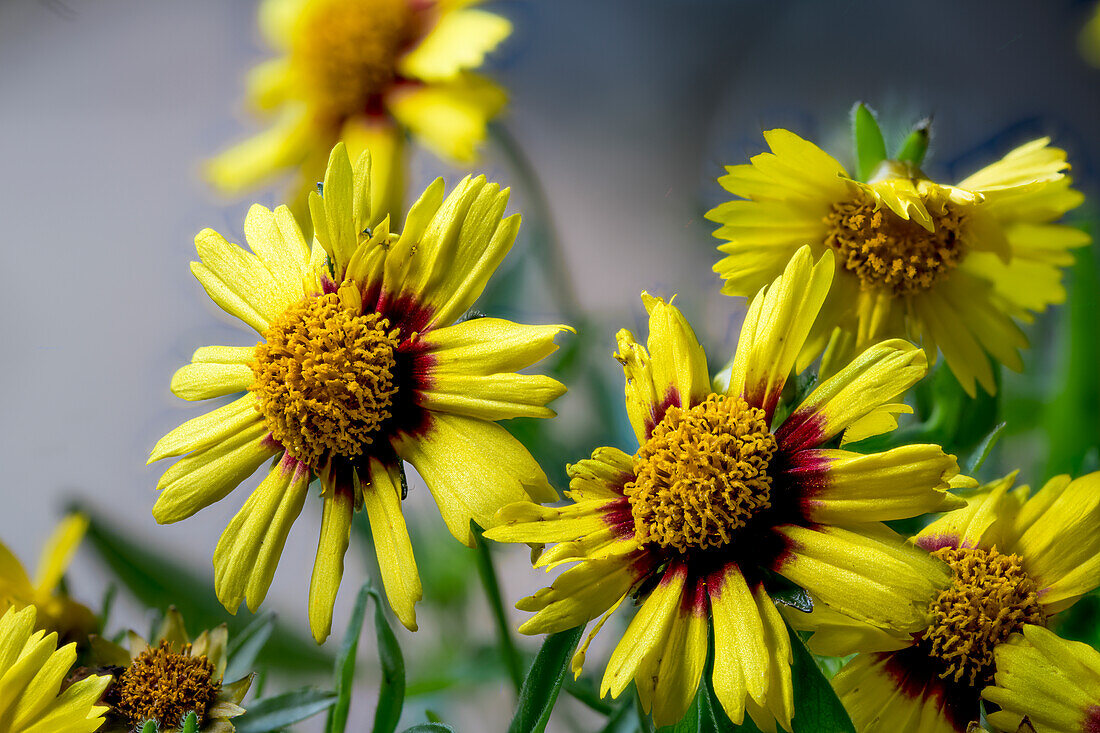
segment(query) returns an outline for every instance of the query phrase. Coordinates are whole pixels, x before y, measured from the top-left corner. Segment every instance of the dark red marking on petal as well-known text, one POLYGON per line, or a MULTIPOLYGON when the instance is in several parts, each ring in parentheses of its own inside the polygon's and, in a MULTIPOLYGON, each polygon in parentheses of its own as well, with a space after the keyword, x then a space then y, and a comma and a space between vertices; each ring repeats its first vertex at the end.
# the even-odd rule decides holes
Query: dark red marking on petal
POLYGON ((681 597, 680 610, 682 615, 691 614, 698 618, 707 618, 709 614, 709 596, 707 590, 706 575, 692 574, 688 579, 681 597))
POLYGON ((1086 709, 1083 729, 1084 733, 1100 733, 1100 705, 1093 705, 1086 709))
POLYGON ((774 433, 777 442, 780 448, 789 454, 802 450, 820 445, 824 440, 826 419, 822 412, 799 408, 789 416, 774 433))
POLYGON ((320 279, 323 293, 326 294, 336 293, 339 288, 339 284, 332 279, 327 271, 322 271, 320 274, 320 279))
POLYGON ((933 699, 940 708, 942 715, 953 728, 961 733, 965 732, 970 722, 978 720, 980 715, 980 689, 940 678, 940 666, 937 659, 929 655, 922 642, 897 652, 879 653, 874 656, 887 660, 883 671, 890 676, 903 694, 912 699, 933 699))
POLYGON ((915 538, 915 545, 929 552, 949 547, 954 548, 960 547, 960 537, 955 534, 935 534, 937 535, 922 536, 915 538))
POLYGON ((285 451, 285 447, 276 439, 274 437, 272 433, 269 432, 261 441, 261 446, 268 449, 280 449, 285 451))
POLYGON ((616 535, 623 537, 633 536, 635 532, 634 519, 628 501, 625 497, 608 501, 604 506, 600 519, 607 525, 614 530, 616 535))
MULTIPOLYGON (((410 294, 395 295, 385 291, 381 291, 374 305, 371 309, 389 320, 391 325, 399 327, 403 338, 409 338, 415 333, 421 333, 425 331, 434 313, 434 308, 422 302, 416 297, 410 294)), ((369 307, 364 302, 364 311, 369 307)))
POLYGON ((660 402, 653 405, 650 414, 645 421, 645 432, 647 440, 650 437, 654 429, 661 421, 670 406, 685 407, 682 403, 680 394, 675 387, 669 386, 660 402))
POLYGON ((784 473, 791 491, 798 497, 798 504, 801 515, 808 521, 812 511, 816 507, 821 506, 822 502, 816 497, 831 484, 829 470, 833 460, 819 450, 809 449, 800 451, 789 457, 784 473))

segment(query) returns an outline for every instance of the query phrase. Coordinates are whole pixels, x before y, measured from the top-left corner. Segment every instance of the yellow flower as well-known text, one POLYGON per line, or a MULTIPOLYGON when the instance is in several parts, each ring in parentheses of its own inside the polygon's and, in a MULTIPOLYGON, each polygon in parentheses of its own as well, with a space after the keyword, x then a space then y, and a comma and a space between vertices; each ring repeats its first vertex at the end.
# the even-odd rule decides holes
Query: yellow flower
POLYGON ((918 533, 913 541, 948 564, 953 572, 950 582, 924 599, 922 627, 910 634, 870 634, 865 626, 814 611, 806 627, 819 629, 809 645, 816 652, 837 656, 860 652, 832 680, 859 731, 869 733, 915 729, 912 722, 920 720, 920 731, 965 731, 970 722, 978 720, 981 690, 999 674, 999 648, 1028 624, 1045 626, 1053 616, 1071 606, 1079 597, 1100 585, 1100 536, 1095 531, 1100 518, 1100 472, 1071 481, 1067 475, 1054 478, 1028 499, 1028 487, 1013 488, 1014 474, 994 483, 971 496, 966 507, 948 513, 918 533))
POLYGON ((1026 716, 1037 733, 1093 733, 1100 729, 1100 652, 1083 643, 1064 640, 1046 628, 1029 625, 995 650, 997 683, 984 689, 982 697, 1002 708, 987 715, 987 719, 999 730, 1018 731, 1022 720, 1026 716))
POLYGON ((116 679, 104 699, 111 705, 104 733, 127 733, 139 729, 145 721, 155 720, 161 733, 180 730, 187 715, 194 710, 200 733, 231 733, 236 729, 230 720, 246 712, 240 705, 251 684, 252 675, 227 683, 224 679, 227 663, 227 629, 224 624, 215 629, 203 632, 192 642, 188 636, 182 617, 175 608, 170 608, 152 644, 133 632, 128 633, 128 650, 98 637, 93 639, 93 653, 101 664, 116 671, 116 679))
POLYGON ((61 522, 44 545, 33 583, 20 562, 4 544, 0 541, 0 611, 33 605, 37 607, 37 618, 40 628, 58 632, 62 639, 79 641, 96 629, 97 621, 92 612, 63 593, 58 593, 58 587, 87 529, 88 519, 80 514, 71 514, 61 522))
POLYGON ((324 173, 328 152, 337 141, 344 141, 355 159, 364 150, 371 149, 376 167, 372 206, 376 222, 388 213, 400 215, 404 185, 403 145, 407 133, 437 154, 456 163, 473 163, 488 122, 506 103, 505 91, 472 71, 511 33, 511 23, 505 18, 476 8, 477 0, 264 0, 259 11, 260 27, 271 46, 282 55, 256 66, 248 80, 250 106, 269 114, 273 122, 267 130, 217 156, 208 164, 208 176, 219 189, 232 193, 248 190, 289 169, 298 170, 293 195, 300 204, 324 173))
POLYGON ((0 618, 0 729, 6 733, 89 733, 103 726, 106 707, 98 706, 97 702, 111 681, 111 676, 89 676, 61 690, 61 686, 77 657, 76 646, 73 642, 57 650, 57 634, 35 631, 36 610, 33 605, 19 610, 10 607, 0 618))
POLYGON ((1049 146, 1049 139, 1033 140, 952 187, 932 182, 917 168, 888 160, 868 184, 853 180, 839 163, 812 143, 779 128, 764 134, 772 152, 753 157, 751 164, 730 166, 719 184, 740 199, 720 204, 706 215, 721 225, 714 236, 728 241, 718 247, 726 256, 713 267, 725 281, 724 294, 750 295, 779 273, 799 246, 810 243, 815 253, 831 250, 838 256, 838 276, 798 363, 807 365, 830 343, 829 360, 841 364, 870 344, 889 337, 904 337, 919 343, 932 361, 939 351, 968 394, 975 395, 975 379, 990 394, 995 390, 994 375, 988 356, 1018 371, 1022 368, 1019 352, 1028 342, 1016 321, 1031 321, 1033 314, 1065 299, 1060 269, 1074 260, 1068 249, 1088 244, 1089 237, 1075 228, 1051 223, 1082 202, 1082 194, 1070 188, 1064 151, 1049 146))
POLYGON ((537 567, 579 562, 517 608, 537 613, 519 629, 528 634, 557 632, 603 615, 572 661, 579 675, 588 644, 614 610, 629 596, 644 600, 611 657, 600 690, 616 697, 634 680, 642 703, 660 726, 678 721, 695 695, 707 658, 708 618, 714 625, 713 689, 730 718, 742 723, 746 709, 761 728, 790 730, 793 709, 790 637, 767 589, 775 572, 843 611, 876 626, 915 630, 922 619, 915 603, 940 582, 945 570, 925 553, 905 544, 881 522, 955 505, 945 490, 958 469, 955 458, 933 445, 912 445, 870 455, 825 446, 835 439, 845 442, 892 430, 904 405, 891 402, 927 372, 924 353, 900 339, 876 344, 815 390, 785 419, 776 419, 776 408, 795 359, 827 294, 833 274, 832 254, 826 252, 815 265, 807 247, 794 255, 783 274, 752 299, 726 388, 712 387, 706 356, 689 325, 676 307, 643 293, 649 317, 649 338, 644 347, 626 330, 618 332, 618 359, 624 366, 626 407, 640 446, 633 456, 614 448, 601 448, 569 469, 571 504, 557 509, 523 502, 504 508, 487 536, 498 541, 557 544, 539 557, 537 567))
POLYGON ((364 154, 353 169, 342 143, 333 149, 321 194, 309 199, 316 239, 311 251, 287 208, 251 207, 244 226, 251 253, 206 229, 195 238, 201 261, 191 269, 217 304, 255 329, 264 339, 254 347, 204 346, 171 380, 174 394, 193 401, 249 390, 247 395, 173 430, 156 445, 149 460, 185 456, 163 474, 153 514, 159 523, 177 522, 222 499, 268 459, 276 463, 223 534, 214 554, 216 593, 227 609, 234 613, 244 599, 254 611, 266 595, 289 530, 302 508, 311 479, 319 477, 324 506, 309 602, 311 627, 318 642, 327 637, 354 511, 366 507, 386 592, 397 616, 408 629, 416 629, 414 605, 423 595, 400 504, 404 494, 402 460, 412 463, 429 488, 451 533, 472 546, 471 519, 487 527, 498 508, 513 501, 558 499, 539 466, 522 445, 495 421, 509 418, 554 416, 546 404, 566 391, 562 384, 544 375, 514 373, 550 355, 564 326, 528 326, 488 317, 455 322, 470 308, 515 240, 519 215, 502 218, 509 193, 483 178, 466 179, 444 200, 442 179, 437 179, 411 208, 400 234, 390 234, 388 218, 370 230, 370 156, 364 154))

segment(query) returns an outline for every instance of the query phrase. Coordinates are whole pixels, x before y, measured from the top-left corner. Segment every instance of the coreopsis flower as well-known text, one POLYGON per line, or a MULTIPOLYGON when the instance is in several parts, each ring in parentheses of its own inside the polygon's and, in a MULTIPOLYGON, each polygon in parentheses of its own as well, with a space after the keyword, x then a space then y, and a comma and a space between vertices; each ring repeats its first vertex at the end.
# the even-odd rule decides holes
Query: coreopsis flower
POLYGON ((1038 733, 1091 733, 1100 729, 1100 652, 1085 643, 1065 640, 1042 626, 1025 625, 1020 635, 1015 635, 995 649, 995 684, 985 688, 982 697, 1001 709, 987 714, 987 720, 999 730, 1016 732, 1025 717, 1038 733))
POLYGON ((57 649, 58 634, 54 632, 36 631, 36 608, 32 605, 20 609, 10 608, 0 617, 0 729, 8 733, 87 733, 98 730, 103 724, 106 707, 96 704, 112 679, 109 675, 92 675, 60 689, 77 657, 76 645, 71 643, 57 649))
POLYGON ((464 179, 444 201, 442 178, 435 181, 411 208, 400 234, 390 232, 388 218, 370 229, 370 156, 364 153, 353 169, 343 145, 338 143, 330 159, 322 195, 313 192, 310 203, 316 239, 311 251, 288 209, 253 206, 244 224, 251 253, 206 229, 195 238, 201 261, 191 268, 214 301, 262 335, 257 346, 201 348, 172 379, 172 392, 187 400, 205 399, 247 390, 247 395, 175 429, 156 445, 149 460, 184 456, 163 475, 153 516, 161 523, 177 522, 222 499, 268 459, 276 462, 223 534, 214 555, 216 593, 231 613, 244 601, 255 611, 266 595, 288 533, 301 510, 313 478, 320 479, 323 514, 309 600, 310 627, 319 642, 328 636, 354 511, 366 508, 386 592, 396 615, 407 628, 416 630, 415 604, 423 594, 400 503, 405 493, 402 460, 412 463, 429 488, 452 535, 472 546, 471 520, 487 527, 500 506, 519 500, 555 501, 557 495, 528 451, 496 420, 555 415, 546 404, 566 391, 562 384, 544 375, 515 373, 551 354, 564 325, 529 326, 487 316, 455 323, 475 301, 515 240, 519 215, 502 218, 509 192, 481 177, 464 179))
POLYGON ((1018 371, 1023 367, 1019 351, 1029 343, 1017 323, 1066 298, 1060 271, 1074 260, 1070 249, 1090 242, 1083 232, 1054 222, 1084 200, 1070 185, 1065 153, 1042 138, 1025 144, 953 186, 934 182, 913 165, 887 160, 869 182, 854 180, 837 160, 791 131, 777 129, 763 133, 772 151, 755 156, 750 164, 730 166, 718 183, 740 199, 723 203, 706 214, 721 225, 714 236, 728 241, 718 247, 726 255, 713 268, 725 281, 723 293, 750 296, 779 273, 799 246, 809 243, 815 253, 832 250, 838 258, 838 276, 798 363, 809 364, 831 341, 832 357, 839 362, 886 337, 906 337, 922 346, 932 361, 939 351, 962 386, 974 396, 975 380, 990 394, 996 389, 990 357, 1018 371))
POLYGON ((712 688, 732 721, 743 722, 746 708, 759 727, 790 729, 792 716, 791 639, 768 591, 777 573, 840 609, 875 626, 916 630, 922 617, 915 602, 943 580, 945 569, 924 552, 907 545, 881 522, 951 506, 955 501, 944 491, 957 471, 956 459, 933 445, 911 445, 867 455, 825 446, 840 438, 852 440, 892 430, 901 405, 890 402, 926 373, 925 354, 901 339, 876 344, 812 392, 784 419, 775 420, 781 392, 831 283, 834 257, 826 251, 815 265, 807 246, 794 255, 784 272, 753 299, 741 332, 728 388, 714 391, 705 353, 678 308, 643 293, 650 334, 644 347, 627 331, 619 331, 617 358, 624 366, 626 407, 640 446, 633 455, 607 446, 569 468, 571 505, 555 508, 520 502, 504 508, 487 536, 500 542, 557 543, 536 561, 539 568, 578 563, 516 607, 537 613, 519 629, 528 634, 557 632, 603 615, 573 659, 573 671, 579 675, 590 640, 628 597, 640 606, 607 665, 600 692, 617 697, 633 680, 643 705, 659 726, 679 721, 695 694, 707 659, 708 622, 713 624, 714 656, 712 688))
POLYGON ((87 529, 88 519, 82 515, 74 513, 67 516, 55 529, 43 547, 33 582, 22 564, 4 544, 0 541, 0 611, 32 605, 36 607, 36 618, 40 628, 57 632, 62 640, 80 640, 96 629, 97 621, 90 609, 74 600, 58 588, 87 529))
POLYGON ((225 192, 242 192, 288 170, 297 170, 294 194, 301 202, 324 173, 328 153, 337 141, 344 141, 354 157, 367 148, 374 154, 376 184, 373 191, 374 224, 388 213, 398 214, 404 187, 403 146, 407 134, 450 162, 474 163, 478 144, 485 138, 487 122, 502 110, 507 94, 495 84, 472 71, 512 32, 509 20, 476 7, 476 0, 264 0, 259 9, 260 26, 267 41, 280 55, 254 68, 248 80, 248 102, 273 120, 269 129, 217 156, 208 166, 209 179, 225 192))
POLYGON ((204 631, 192 641, 188 636, 182 617, 173 607, 167 614, 152 644, 131 631, 128 640, 128 650, 102 639, 95 639, 93 651, 100 663, 114 674, 115 679, 104 696, 104 702, 110 706, 104 733, 126 733, 140 729, 144 722, 154 720, 161 733, 179 731, 189 713, 195 712, 199 731, 203 733, 232 733, 235 729, 232 719, 246 712, 240 704, 251 685, 252 675, 230 682, 224 680, 227 663, 227 629, 224 624, 212 630, 204 631))
POLYGON ((828 617, 809 645, 816 651, 833 655, 857 654, 832 680, 859 731, 869 733, 906 730, 919 719, 922 731, 962 731, 979 718, 981 692, 1000 673, 998 650, 1027 625, 1046 626, 1054 615, 1071 606, 1079 597, 1100 585, 1100 538, 1095 531, 1100 521, 1100 472, 1071 481, 1068 476, 1055 477, 1029 498, 1026 486, 1013 490, 1014 475, 995 482, 970 497, 967 506, 948 513, 919 532, 913 541, 951 567, 951 580, 924 599, 922 628, 909 633, 871 633, 862 625, 835 616, 828 617))

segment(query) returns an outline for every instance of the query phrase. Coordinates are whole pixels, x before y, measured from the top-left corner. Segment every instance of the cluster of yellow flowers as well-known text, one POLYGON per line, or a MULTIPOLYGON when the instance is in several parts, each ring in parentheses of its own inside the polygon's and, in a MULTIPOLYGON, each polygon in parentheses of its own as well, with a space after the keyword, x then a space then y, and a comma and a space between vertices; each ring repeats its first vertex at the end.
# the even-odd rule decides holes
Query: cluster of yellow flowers
MULTIPOLYGON (((1088 236, 1057 221, 1083 199, 1071 186, 1065 153, 1043 138, 1025 144, 953 186, 931 181, 912 160, 887 160, 861 181, 820 148, 785 129, 764 133, 769 149, 718 181, 735 198, 709 211, 724 256, 714 265, 727 293, 749 302, 736 353, 716 378, 693 329, 672 301, 641 293, 649 321, 646 342, 619 330, 615 355, 625 376, 625 408, 639 445, 633 454, 605 446, 571 466, 564 504, 529 451, 498 422, 517 417, 551 418, 565 385, 528 369, 551 354, 568 325, 526 325, 488 316, 462 320, 516 240, 520 215, 505 216, 510 192, 480 176, 465 178, 447 194, 438 178, 404 211, 403 153, 407 133, 450 160, 469 161, 505 95, 473 70, 510 32, 509 22, 464 0, 265 0, 260 21, 269 41, 286 54, 255 69, 250 84, 255 105, 277 113, 273 128, 216 158, 209 173, 226 190, 243 190, 286 168, 299 170, 289 207, 252 206, 243 224, 247 250, 209 229, 198 233, 192 271, 214 302, 257 332, 256 345, 203 347, 171 378, 171 391, 187 401, 241 395, 163 436, 148 460, 179 458, 160 478, 153 514, 159 523, 178 522, 221 500, 266 463, 266 476, 230 523, 214 551, 215 591, 229 613, 263 604, 290 529, 315 485, 323 506, 307 608, 315 641, 328 638, 355 511, 366 510, 386 595, 397 619, 414 632, 423 591, 402 507, 405 462, 422 477, 454 539, 472 547, 476 523, 492 541, 537 546, 535 568, 571 567, 517 607, 533 613, 519 631, 542 635, 596 622, 571 662, 579 676, 590 641, 627 598, 638 607, 606 664, 600 692, 617 698, 631 684, 659 727, 681 720, 704 678, 732 722, 790 731, 796 714, 790 627, 808 632, 811 651, 850 658, 832 682, 859 731, 963 731, 983 718, 997 730, 1016 731, 1025 716, 1038 731, 1100 731, 1100 653, 1047 631, 1050 620, 1100 584, 1100 474, 1055 477, 1034 493, 1010 476, 981 487, 938 445, 910 444, 879 452, 854 452, 856 442, 895 430, 905 396, 940 355, 968 394, 995 391, 994 362, 1022 370, 1023 322, 1065 298, 1061 273, 1088 236), (885 522, 942 513, 911 539, 897 535, 885 522), (804 590, 812 612, 774 601, 780 583, 804 590), (792 377, 819 363, 817 385, 795 395, 792 377)), ((61 529, 36 584, 0 545, 8 611, 0 621, 0 731, 96 730, 107 719, 124 726, 196 710, 208 730, 230 730, 249 681, 225 685, 225 629, 190 642, 171 613, 155 647, 135 638, 130 651, 102 651, 117 677, 91 674, 61 689, 76 652, 34 626, 80 630, 87 609, 66 604, 53 592, 83 529, 77 517, 61 529), (149 676, 165 673, 190 685, 184 703, 161 698, 150 708, 149 676)))

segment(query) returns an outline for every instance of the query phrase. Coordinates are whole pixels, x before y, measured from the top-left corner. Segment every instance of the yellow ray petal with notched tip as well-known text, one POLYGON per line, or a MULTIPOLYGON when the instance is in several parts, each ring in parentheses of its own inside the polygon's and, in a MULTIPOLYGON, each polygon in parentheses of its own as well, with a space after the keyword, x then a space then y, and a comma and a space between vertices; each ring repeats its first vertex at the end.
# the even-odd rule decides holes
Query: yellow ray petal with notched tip
POLYGON ((423 596, 422 586, 401 507, 401 483, 399 474, 400 468, 383 466, 378 460, 372 459, 370 468, 371 484, 363 487, 364 502, 375 543, 382 581, 392 609, 403 625, 411 631, 417 630, 415 605, 423 596))

